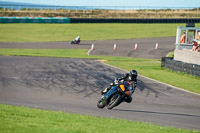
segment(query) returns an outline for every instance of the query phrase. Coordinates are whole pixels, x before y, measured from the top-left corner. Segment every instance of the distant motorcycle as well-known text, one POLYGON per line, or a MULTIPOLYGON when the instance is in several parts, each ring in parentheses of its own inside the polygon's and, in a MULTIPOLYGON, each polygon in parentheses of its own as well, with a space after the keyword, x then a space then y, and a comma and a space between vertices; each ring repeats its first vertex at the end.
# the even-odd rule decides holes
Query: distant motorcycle
POLYGON ((72 44, 79 44, 80 42, 80 40, 77 41, 75 40, 70 43, 72 44))
POLYGON ((107 93, 103 94, 99 101, 97 103, 97 107, 100 108, 104 108, 106 105, 108 109, 111 109, 115 107, 116 106, 117 106, 123 102, 127 96, 129 96, 135 91, 133 90, 126 89, 126 86, 125 85, 127 81, 119 81, 121 82, 117 84, 119 85, 116 85, 112 86, 110 90, 107 93))
POLYGON ((70 43, 73 44, 79 44, 80 42, 80 36, 78 36, 70 43))

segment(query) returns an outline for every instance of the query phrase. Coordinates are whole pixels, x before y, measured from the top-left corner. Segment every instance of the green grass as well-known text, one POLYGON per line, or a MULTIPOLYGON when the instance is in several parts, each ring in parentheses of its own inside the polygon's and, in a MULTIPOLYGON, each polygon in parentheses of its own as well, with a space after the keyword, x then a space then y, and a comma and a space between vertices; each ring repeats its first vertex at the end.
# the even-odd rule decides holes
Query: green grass
MULTIPOLYGON (((81 40, 104 40, 121 39, 140 38, 163 37, 176 36, 176 30, 177 26, 185 26, 185 24, 0 24, 0 42, 34 42, 57 41, 69 41, 73 40, 76 36, 80 35, 81 36, 81 40)), ((200 27, 200 24, 196 24, 196 27, 200 27)))
POLYGON ((0 47, 0 55, 5 55, 5 56, 9 55, 26 56, 36 56, 53 57, 62 57, 81 58, 79 57, 84 58, 91 58, 86 54, 88 50, 86 49, 1 49, 0 47))
POLYGON ((174 57, 174 51, 172 52, 170 52, 167 57, 174 57))
POLYGON ((153 132, 164 133, 197 133, 198 131, 182 129, 178 129, 169 127, 159 126, 153 124, 138 122, 134 122, 126 120, 121 119, 105 118, 85 115, 73 114, 66 113, 62 112, 48 111, 37 109, 33 109, 25 107, 20 107, 0 104, 0 133, 22 133, 26 132, 31 133, 58 133, 56 132, 63 133, 119 133, 128 133, 132 132, 139 133, 155 133, 153 132))
POLYGON ((197 77, 182 73, 173 72, 173 71, 163 68, 161 68, 161 62, 160 60, 144 59, 138 60, 140 59, 134 59, 132 60, 127 62, 122 60, 123 61, 108 61, 107 63, 111 65, 116 66, 125 70, 127 70, 136 69, 139 73, 140 74, 151 78, 168 84, 193 92, 199 93, 200 95, 200 77, 197 77), (123 65, 123 66, 121 65, 122 63, 123 65))
POLYGON ((161 61, 157 59, 147 59, 137 58, 123 57, 103 56, 97 56, 91 55, 89 56, 85 53, 87 53, 87 49, 0 49, 0 55, 15 55, 22 56, 20 55, 27 56, 38 56, 57 57, 61 57, 80 58, 101 59, 106 60, 105 64, 106 63, 117 67, 128 71, 132 69, 136 69, 139 73, 141 75, 143 75, 172 85, 189 91, 199 93, 200 95, 200 77, 197 77, 189 75, 183 73, 171 72, 173 71, 167 69, 161 68, 161 61))
MULTIPOLYGON (((138 133, 153 132, 171 133, 178 132, 182 133, 197 132, 195 131, 158 126, 156 125, 138 122, 133 122, 125 120, 105 118, 59 112, 49 111, 4 105, 0 105, 0 132, 17 132, 21 133, 26 132, 46 132, 50 133, 53 132, 86 133, 107 132, 111 133, 120 132, 134 132, 138 133)), ((175 36, 177 26, 185 26, 185 24, 0 24, 0 42, 30 42, 53 41, 70 41, 80 34, 82 40, 100 40, 123 39, 137 38, 156 37, 162 37, 175 36)), ((144 59, 124 57, 98 56, 89 56, 86 54, 87 50, 85 49, 15 49, 0 49, 0 55, 36 56, 59 57, 81 58, 100 59, 104 59, 106 63, 120 68, 126 70, 134 69, 138 70, 139 74, 182 88, 193 92, 200 93, 200 78, 181 73, 177 73, 160 67, 160 60, 152 59, 144 59)), ((200 24, 196 24, 196 27, 200 27, 200 24)))

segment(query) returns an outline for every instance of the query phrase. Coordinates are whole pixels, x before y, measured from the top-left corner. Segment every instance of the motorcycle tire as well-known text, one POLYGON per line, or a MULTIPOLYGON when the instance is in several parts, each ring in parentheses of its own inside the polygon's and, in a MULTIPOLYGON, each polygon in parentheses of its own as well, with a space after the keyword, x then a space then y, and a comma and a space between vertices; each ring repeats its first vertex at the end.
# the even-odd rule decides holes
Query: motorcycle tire
POLYGON ((103 107, 107 106, 102 103, 102 99, 100 99, 97 103, 97 107, 100 108, 105 108, 103 107))
POLYGON ((120 101, 122 96, 121 95, 117 93, 118 94, 113 95, 110 99, 110 101, 107 106, 108 109, 111 109, 116 106, 120 104, 118 104, 120 101))

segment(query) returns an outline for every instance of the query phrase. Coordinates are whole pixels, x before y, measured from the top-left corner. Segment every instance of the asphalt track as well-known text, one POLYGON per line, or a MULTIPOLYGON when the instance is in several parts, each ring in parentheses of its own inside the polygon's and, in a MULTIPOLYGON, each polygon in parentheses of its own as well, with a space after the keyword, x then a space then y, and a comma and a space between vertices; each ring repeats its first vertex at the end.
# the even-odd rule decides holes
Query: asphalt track
POLYGON ((89 54, 93 55, 97 55, 116 56, 137 57, 138 58, 148 58, 161 59, 161 57, 165 56, 170 52, 174 50, 175 46, 175 37, 164 37, 162 38, 152 38, 136 39, 116 40, 90 41, 82 41, 81 44, 77 45, 71 45, 70 42, 42 42, 16 43, 6 43, 0 42, 0 48, 13 48, 42 49, 60 49, 73 48, 90 49, 93 42, 94 46, 94 50, 89 54), (113 51, 113 47, 116 42, 117 49, 113 51), (157 42, 158 44, 158 48, 159 49, 155 50, 155 46, 157 42), (137 50, 134 49, 137 42, 137 50))
MULTIPOLYGON (((97 116, 119 118, 137 121, 151 122, 156 124, 181 128, 184 128, 200 130, 200 95, 195 95, 155 81, 141 76, 139 76, 138 86, 133 96, 133 102, 129 104, 125 103, 120 104, 120 105, 112 110, 105 109, 98 109, 96 106, 97 101, 100 97, 100 91, 104 88, 117 76, 118 76, 125 71, 105 65, 98 61, 86 59, 58 58, 36 57, 3 56, 0 56, 0 103, 38 108, 43 109, 65 111, 65 112, 85 114, 97 116)), ((66 44, 66 42, 39 43, 27 43, 28 46, 21 46, 26 44, 24 43, 18 43, 18 45, 5 43, 0 43, 0 47, 4 47, 15 48, 16 46, 19 48, 41 48, 71 48, 90 48, 91 43, 86 41, 79 45, 74 45, 66 44)), ((97 47, 101 48, 100 43, 105 41, 91 41, 97 43, 95 50, 90 53, 93 54, 98 54, 97 47)), ((157 54, 153 54, 152 52, 147 52, 146 55, 155 56, 157 59, 157 54)), ((159 57, 163 54, 168 54, 169 47, 165 52, 160 52, 159 57)), ((124 44, 129 44, 127 40, 118 40, 117 43, 125 41, 124 44)), ((108 41, 108 46, 113 46, 113 41, 108 41)), ((105 44, 105 51, 109 49, 105 44)), ((138 57, 132 53, 130 56, 138 57)), ((120 50, 119 46, 115 52, 120 50)), ((142 55, 138 55, 139 58, 142 55)))

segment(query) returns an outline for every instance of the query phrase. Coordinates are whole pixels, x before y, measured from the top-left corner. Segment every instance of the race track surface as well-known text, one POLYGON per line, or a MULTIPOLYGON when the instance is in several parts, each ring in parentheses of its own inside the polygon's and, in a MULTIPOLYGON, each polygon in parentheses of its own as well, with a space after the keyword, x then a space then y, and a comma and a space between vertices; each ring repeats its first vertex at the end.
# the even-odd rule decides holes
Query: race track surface
POLYGON ((161 59, 161 57, 166 56, 168 53, 173 51, 175 47, 175 37, 165 37, 161 38, 153 38, 135 39, 117 40, 113 40, 93 41, 83 41, 78 45, 71 45, 70 42, 41 42, 21 43, 6 43, 0 42, 0 48, 19 48, 40 49, 60 49, 77 48, 90 49, 93 42, 94 46, 94 50, 89 54, 93 55, 97 55, 116 56, 124 56, 129 57, 144 58, 148 58, 161 59), (113 51, 113 47, 116 42, 117 49, 113 51), (158 48, 156 51, 155 48, 157 42, 158 44, 158 48), (137 50, 134 49, 137 42, 137 50))
MULTIPOLYGON (((97 116, 119 118, 137 121, 149 122, 161 125, 184 128, 200 130, 200 95, 197 95, 180 90, 144 77, 139 76, 138 86, 133 96, 133 102, 129 104, 125 103, 120 104, 120 105, 112 110, 105 109, 98 109, 96 106, 97 100, 101 97, 100 92, 103 89, 116 77, 125 72, 124 71, 111 67, 95 60, 83 59, 61 58, 33 57, 5 56, 0 56, 0 103, 15 105, 32 107, 36 108, 63 111, 73 113, 85 114, 97 116)), ((68 47, 90 47, 90 45, 81 45, 71 46, 68 47)), ((108 40, 108 44, 112 44, 108 40)), ((51 44, 43 44, 46 46, 51 44)))

